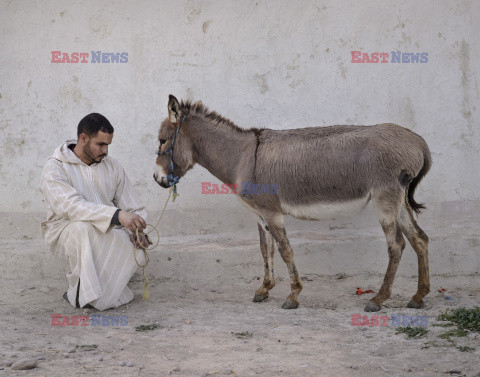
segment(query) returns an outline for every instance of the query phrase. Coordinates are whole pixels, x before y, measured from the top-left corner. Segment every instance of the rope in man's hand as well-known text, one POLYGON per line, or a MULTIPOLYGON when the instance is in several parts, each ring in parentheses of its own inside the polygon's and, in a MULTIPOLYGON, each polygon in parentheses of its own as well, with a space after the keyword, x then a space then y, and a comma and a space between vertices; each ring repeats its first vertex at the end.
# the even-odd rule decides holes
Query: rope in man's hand
POLYGON ((177 196, 176 189, 175 185, 170 188, 168 196, 157 223, 153 226, 150 224, 146 224, 152 228, 149 232, 145 233, 141 232, 137 229, 134 235, 136 243, 138 243, 144 254, 145 260, 145 264, 139 264, 136 255, 136 248, 134 243, 133 249, 133 253, 137 266, 142 268, 142 271, 145 283, 145 287, 144 291, 143 300, 148 300, 150 297, 148 287, 150 282, 147 277, 145 272, 145 268, 149 262, 149 256, 148 251, 155 249, 158 246, 160 237, 159 232, 157 228, 164 214, 166 208, 173 191, 174 193, 172 202, 174 202, 177 196), (150 240, 148 235, 154 231, 155 231, 157 235, 157 241, 154 247, 148 247, 153 244, 150 240), (143 241, 142 236, 145 236, 147 247, 143 241))

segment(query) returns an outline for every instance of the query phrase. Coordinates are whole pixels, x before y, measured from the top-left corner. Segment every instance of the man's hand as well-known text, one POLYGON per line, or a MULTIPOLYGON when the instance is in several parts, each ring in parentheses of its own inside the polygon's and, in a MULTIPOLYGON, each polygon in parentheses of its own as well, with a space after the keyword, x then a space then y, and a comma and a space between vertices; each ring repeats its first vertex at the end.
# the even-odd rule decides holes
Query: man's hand
POLYGON ((143 231, 146 227, 146 223, 144 219, 140 216, 136 214, 130 212, 124 211, 120 211, 118 218, 121 225, 128 229, 133 233, 137 233, 136 232, 138 228, 139 233, 143 232, 143 231))
POLYGON ((150 245, 152 245, 152 243, 149 239, 147 235, 142 233, 139 233, 139 238, 140 238, 137 242, 136 235, 137 234, 131 234, 130 237, 131 242, 134 244, 135 248, 139 249, 143 247, 143 248, 147 248, 150 245))

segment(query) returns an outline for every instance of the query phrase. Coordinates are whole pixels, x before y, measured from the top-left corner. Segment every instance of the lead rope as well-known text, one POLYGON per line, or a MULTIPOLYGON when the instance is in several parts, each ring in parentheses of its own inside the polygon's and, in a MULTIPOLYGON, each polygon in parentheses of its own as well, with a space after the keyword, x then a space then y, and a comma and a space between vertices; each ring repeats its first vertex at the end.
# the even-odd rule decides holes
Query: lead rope
MULTIPOLYGON (((145 262, 143 265, 138 263, 136 256, 136 249, 134 244, 133 248, 133 253, 135 261, 138 267, 142 268, 143 277, 145 282, 144 292, 143 296, 143 300, 149 300, 150 297, 148 287, 150 283, 145 273, 145 269, 149 262, 149 256, 148 251, 154 249, 158 246, 160 237, 159 232, 157 228, 164 214, 167 205, 173 192, 173 198, 172 202, 175 202, 176 197, 179 195, 176 191, 176 185, 174 185, 169 189, 169 194, 163 208, 157 223, 153 227, 151 224, 147 224, 147 226, 151 226, 153 228, 147 233, 142 233, 147 236, 148 241, 148 235, 153 231, 155 231, 157 235, 157 241, 155 246, 149 248, 144 246, 143 244, 139 244, 144 254, 145 262)), ((136 233, 136 239, 138 242, 140 234, 137 228, 136 233)))
MULTIPOLYGON (((142 268, 143 275, 145 282, 145 286, 143 298, 145 300, 149 300, 149 291, 148 289, 149 281, 145 273, 145 267, 149 264, 149 259, 148 250, 151 250, 157 247, 159 243, 159 232, 157 228, 158 225, 163 216, 166 207, 171 196, 173 191, 173 198, 172 202, 175 202, 176 197, 180 194, 177 193, 176 183, 180 180, 178 176, 174 176, 173 149, 176 138, 179 132, 180 128, 188 114, 184 115, 173 137, 171 146, 166 150, 158 154, 163 156, 168 150, 170 153, 170 164, 171 170, 167 176, 167 181, 170 187, 169 195, 162 210, 162 212, 155 226, 152 226, 152 230, 145 234, 148 242, 148 236, 154 229, 157 234, 157 242, 155 246, 151 248, 146 247, 141 244, 139 245, 143 251, 145 258, 145 263, 142 265, 139 264, 136 257, 136 250, 134 245, 133 252, 134 256, 137 266, 142 268)), ((137 243, 140 238, 138 228, 136 231, 136 237, 137 243)), ((150 226, 150 224, 146 224, 150 226)))

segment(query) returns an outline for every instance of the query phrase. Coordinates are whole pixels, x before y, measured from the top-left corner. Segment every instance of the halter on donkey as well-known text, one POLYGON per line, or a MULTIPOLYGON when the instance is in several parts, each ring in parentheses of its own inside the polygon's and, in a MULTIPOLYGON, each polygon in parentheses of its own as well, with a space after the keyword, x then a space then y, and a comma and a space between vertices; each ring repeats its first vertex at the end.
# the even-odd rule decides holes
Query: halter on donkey
POLYGON ((395 276, 405 244, 404 235, 417 253, 419 275, 417 292, 408 303, 408 307, 419 308, 423 306, 423 298, 429 293, 428 238, 417 224, 412 214, 424 207, 414 201, 413 194, 418 184, 428 171, 431 164, 430 152, 423 138, 409 130, 393 124, 382 124, 371 126, 345 126, 315 127, 285 130, 259 129, 243 129, 199 103, 180 102, 173 96, 169 96, 168 118, 163 121, 159 133, 160 146, 156 163, 162 171, 154 174, 155 180, 163 187, 170 187, 198 162, 224 183, 239 185, 246 182, 253 184, 276 184, 279 191, 275 194, 253 195, 238 193, 239 199, 258 216, 260 245, 265 265, 265 277, 262 285, 255 293, 254 301, 264 301, 275 284, 273 269, 274 244, 276 244, 289 272, 291 283, 291 292, 282 307, 289 309, 298 307, 298 298, 302 285, 295 264, 293 251, 286 234, 283 221, 285 214, 308 220, 331 218, 357 213, 372 201, 387 241, 389 261, 385 277, 378 294, 367 303, 365 311, 378 311, 384 301, 390 297, 395 276))

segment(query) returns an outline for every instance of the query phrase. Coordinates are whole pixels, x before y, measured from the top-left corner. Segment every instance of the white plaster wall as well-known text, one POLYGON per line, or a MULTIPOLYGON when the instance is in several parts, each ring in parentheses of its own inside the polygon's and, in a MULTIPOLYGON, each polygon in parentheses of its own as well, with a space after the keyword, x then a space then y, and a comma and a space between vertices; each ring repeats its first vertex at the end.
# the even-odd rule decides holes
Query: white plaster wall
MULTIPOLYGON (((77 123, 86 114, 95 111, 107 116, 115 128, 115 137, 110 153, 121 161, 151 210, 159 210, 167 194, 152 179, 158 127, 166 114, 166 103, 169 92, 180 98, 198 99, 243 127, 285 128, 335 124, 368 124, 394 122, 414 130, 426 139, 432 151, 434 166, 418 190, 418 200, 432 204, 455 200, 468 201, 479 200, 480 175, 478 165, 480 158, 479 113, 480 1, 308 1, 304 0, 210 1, 12 1, 0 0, 0 212, 41 212, 45 209, 38 186, 42 166, 54 149, 66 139, 75 136, 77 123), (351 50, 370 52, 428 52, 428 64, 351 64, 351 50), (51 50, 67 52, 128 52, 128 64, 51 64, 51 50)), ((181 181, 178 209, 200 209, 240 206, 231 195, 201 195, 201 181, 217 182, 205 169, 197 167, 181 181)))

